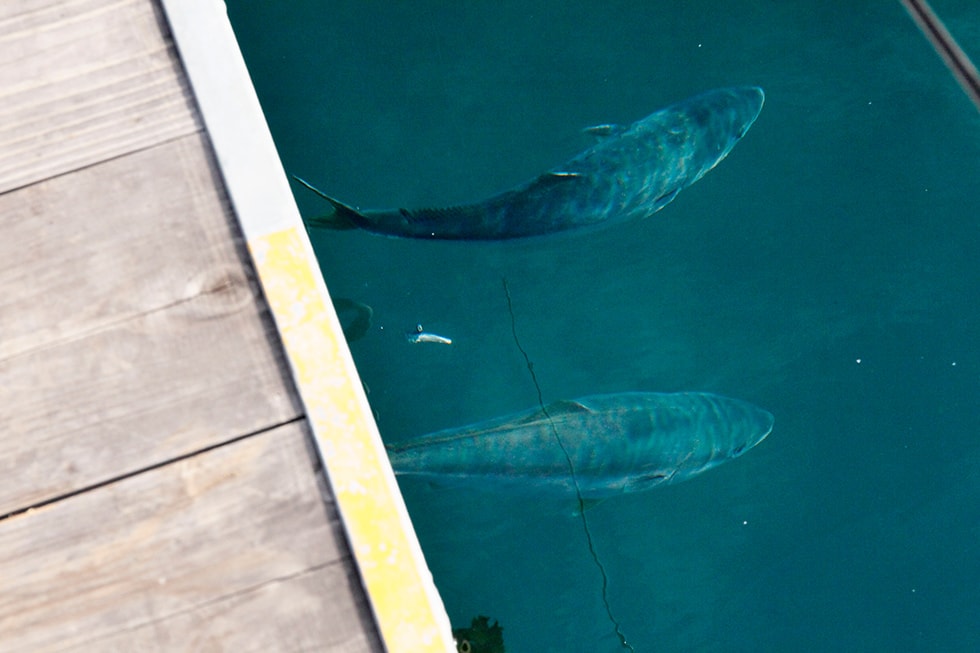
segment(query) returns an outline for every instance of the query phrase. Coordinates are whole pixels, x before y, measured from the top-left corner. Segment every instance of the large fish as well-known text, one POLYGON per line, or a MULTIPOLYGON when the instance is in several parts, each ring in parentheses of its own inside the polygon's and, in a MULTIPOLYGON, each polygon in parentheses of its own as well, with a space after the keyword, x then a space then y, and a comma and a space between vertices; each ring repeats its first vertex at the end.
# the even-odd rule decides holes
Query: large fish
POLYGON ((670 394, 631 392, 584 397, 573 401, 560 401, 537 409, 460 428, 450 429, 388 447, 392 465, 397 475, 420 477, 443 484, 469 483, 477 487, 518 486, 528 489, 551 489, 580 494, 583 499, 600 499, 620 493, 641 491, 687 479, 743 454, 764 439, 773 427, 773 415, 744 401, 712 394, 691 392, 670 394))
POLYGON ((586 130, 600 138, 598 143, 568 161, 522 185, 476 204, 436 209, 359 210, 328 196, 300 178, 295 179, 328 201, 333 207, 332 215, 307 220, 309 225, 337 229, 355 227, 390 236, 431 239, 490 240, 521 238, 648 217, 672 201, 681 190, 694 183, 721 161, 744 135, 759 115, 764 101, 763 89, 755 87, 737 87, 710 91, 661 110, 629 126, 603 125, 586 130))

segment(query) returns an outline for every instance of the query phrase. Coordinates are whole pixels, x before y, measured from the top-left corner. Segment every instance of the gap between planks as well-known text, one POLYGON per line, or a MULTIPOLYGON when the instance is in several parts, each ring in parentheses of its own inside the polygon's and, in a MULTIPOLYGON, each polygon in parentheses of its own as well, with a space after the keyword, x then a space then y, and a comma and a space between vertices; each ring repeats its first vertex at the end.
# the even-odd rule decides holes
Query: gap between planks
POLYGON ((70 650, 291 650, 372 651, 380 648, 372 637, 367 608, 334 505, 321 499, 316 461, 311 456, 308 428, 301 420, 137 475, 0 523, 0 650, 33 653, 70 650))
POLYGON ((125 472, 98 482, 46 499, 24 507, 15 509, 5 514, 0 515, 0 524, 5 520, 27 514, 39 509, 91 492, 144 473, 162 468, 172 464, 206 454, 219 448, 237 443, 252 437, 260 436, 284 426, 305 422, 305 416, 300 416, 289 420, 262 428, 253 432, 244 434, 182 454, 129 471, 125 472))

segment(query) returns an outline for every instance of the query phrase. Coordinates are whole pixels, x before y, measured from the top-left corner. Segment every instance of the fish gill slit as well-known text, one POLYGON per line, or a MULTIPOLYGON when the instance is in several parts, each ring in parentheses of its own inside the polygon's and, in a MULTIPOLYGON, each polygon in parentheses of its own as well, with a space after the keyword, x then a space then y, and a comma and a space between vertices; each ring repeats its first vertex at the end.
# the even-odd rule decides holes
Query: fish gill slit
POLYGON ((622 649, 635 653, 635 649, 628 641, 618 620, 613 613, 608 596, 609 577, 598 555, 586 514, 586 504, 581 491, 573 461, 543 400, 543 394, 530 357, 518 337, 512 299, 506 277, 502 277, 502 283, 506 298, 511 324, 511 329, 514 342, 524 359, 537 394, 538 403, 566 460, 576 494, 579 515, 582 523, 590 554, 600 574, 602 582, 602 602, 622 649))

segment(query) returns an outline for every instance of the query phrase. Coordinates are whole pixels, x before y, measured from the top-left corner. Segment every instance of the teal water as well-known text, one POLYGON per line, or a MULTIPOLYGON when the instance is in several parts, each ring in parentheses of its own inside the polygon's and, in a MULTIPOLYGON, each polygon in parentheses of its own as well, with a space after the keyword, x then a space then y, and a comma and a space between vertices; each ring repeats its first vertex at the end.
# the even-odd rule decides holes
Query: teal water
MULTIPOLYGON (((285 167, 348 203, 367 208, 444 206, 477 200, 533 177, 590 145, 581 128, 603 122, 629 123, 661 107, 715 87, 752 84, 765 88, 766 104, 757 122, 725 161, 652 218, 599 231, 510 243, 455 243, 390 239, 357 231, 314 233, 313 242, 331 293, 373 306, 374 326, 351 347, 385 441, 397 441, 534 407, 538 396, 512 333, 502 278, 510 285, 517 333, 534 366, 545 401, 626 390, 715 392, 749 401, 775 414, 773 434, 742 457, 683 484, 609 500, 587 511, 590 532, 608 579, 607 604, 636 651, 980 651, 976 612, 980 596, 980 414, 976 397, 980 386, 980 229, 980 117, 898 2, 680 3, 531 1, 482 3, 290 2, 228 0, 229 11, 285 167), (403 335, 417 323, 455 340, 452 346, 410 344, 403 335)), ((508 652, 623 651, 602 600, 602 579, 581 524, 564 501, 443 489, 405 482, 403 492, 441 595, 455 627, 482 613, 502 623, 508 652)), ((937 0, 933 5, 972 56, 980 56, 980 5, 970 0, 937 0)), ((306 216, 327 212, 322 200, 296 185, 296 200, 306 216)))

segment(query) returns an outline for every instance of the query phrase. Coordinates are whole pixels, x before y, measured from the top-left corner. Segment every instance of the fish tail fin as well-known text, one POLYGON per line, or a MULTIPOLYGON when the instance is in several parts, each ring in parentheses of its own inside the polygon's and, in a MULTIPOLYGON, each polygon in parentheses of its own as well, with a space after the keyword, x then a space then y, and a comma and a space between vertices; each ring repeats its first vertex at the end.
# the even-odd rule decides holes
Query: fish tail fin
POLYGON ((367 222, 365 216, 355 209, 327 195, 313 185, 296 175, 292 175, 292 178, 316 194, 330 203, 334 213, 322 216, 316 216, 303 219, 309 227, 337 230, 344 230, 357 228, 367 222))

